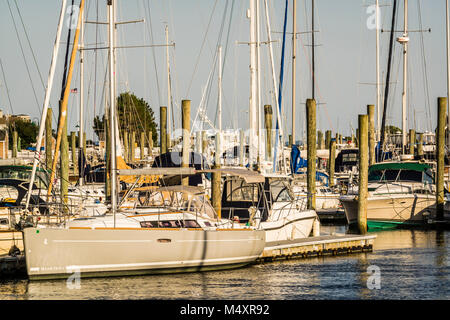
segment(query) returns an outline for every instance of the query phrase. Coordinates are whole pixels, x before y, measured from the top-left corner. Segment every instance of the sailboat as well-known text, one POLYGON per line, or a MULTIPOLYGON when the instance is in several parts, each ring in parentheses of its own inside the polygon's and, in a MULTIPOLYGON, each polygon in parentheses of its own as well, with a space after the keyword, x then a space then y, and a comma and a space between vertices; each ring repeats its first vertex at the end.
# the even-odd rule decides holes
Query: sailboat
MULTIPOLYGON (((156 190, 155 201, 151 206, 132 211, 117 209, 116 183, 111 183, 111 210, 104 217, 94 217, 78 218, 55 227, 30 227, 23 230, 27 272, 30 279, 43 279, 66 278, 79 271, 80 277, 127 275, 220 269, 243 266, 256 260, 263 251, 265 243, 265 232, 254 227, 219 219, 214 211, 201 192, 184 186, 177 189, 156 190)), ((114 14, 115 0, 107 2, 109 22, 110 114, 111 145, 115 146, 118 132, 115 106, 114 37, 114 14)), ((111 148, 111 181, 117 181, 117 161, 116 148, 111 148)), ((82 0, 80 7, 84 4, 82 0)))

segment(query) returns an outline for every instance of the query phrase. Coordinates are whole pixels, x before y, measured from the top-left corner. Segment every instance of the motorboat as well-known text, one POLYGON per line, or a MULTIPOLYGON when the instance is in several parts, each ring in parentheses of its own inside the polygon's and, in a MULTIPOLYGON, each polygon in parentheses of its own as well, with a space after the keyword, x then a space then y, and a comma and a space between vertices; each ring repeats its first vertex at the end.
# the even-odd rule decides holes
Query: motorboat
MULTIPOLYGON (((433 181, 433 174, 429 165, 421 162, 383 162, 369 166, 368 185, 367 212, 367 218, 368 228, 379 228, 394 227, 406 224, 422 224, 434 216, 435 212, 436 194, 435 185, 433 181)), ((344 207, 347 221, 350 226, 357 224, 358 208, 358 204, 357 200, 358 192, 357 188, 348 189, 348 194, 340 196, 340 200, 344 207)))
POLYGON ((251 224, 257 225, 266 232, 266 242, 291 240, 295 240, 309 237, 313 228, 314 221, 319 219, 315 211, 307 209, 307 203, 306 198, 302 199, 295 197, 292 191, 290 177, 278 175, 263 175, 253 171, 248 170, 230 169, 223 169, 222 171, 225 176, 223 186, 221 215, 232 220, 242 221, 251 224))

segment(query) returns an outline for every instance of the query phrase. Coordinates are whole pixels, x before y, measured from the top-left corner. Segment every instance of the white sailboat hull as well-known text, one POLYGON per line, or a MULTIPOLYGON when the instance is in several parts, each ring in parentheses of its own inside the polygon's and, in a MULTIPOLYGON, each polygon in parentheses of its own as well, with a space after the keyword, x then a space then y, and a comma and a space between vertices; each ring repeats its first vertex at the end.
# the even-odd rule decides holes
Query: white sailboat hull
POLYGON ((93 229, 87 228, 77 229, 27 228, 23 231, 27 271, 30 279, 66 278, 77 272, 83 277, 95 276, 128 275, 198 271, 229 268, 242 266, 255 261, 262 252, 265 244, 265 232, 260 230, 233 230, 227 229, 219 230, 185 229, 138 229, 124 228, 120 229, 108 228, 101 228, 93 229))

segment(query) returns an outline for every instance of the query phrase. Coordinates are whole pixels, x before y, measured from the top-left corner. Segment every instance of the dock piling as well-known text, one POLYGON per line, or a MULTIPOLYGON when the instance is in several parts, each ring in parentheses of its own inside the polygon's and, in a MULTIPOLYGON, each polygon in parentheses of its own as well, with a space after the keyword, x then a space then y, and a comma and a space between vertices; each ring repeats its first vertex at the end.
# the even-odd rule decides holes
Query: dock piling
MULTIPOLYGON (((190 145, 191 140, 190 137, 190 100, 182 100, 182 157, 182 162, 181 167, 189 167, 190 145)), ((189 185, 189 177, 182 177, 182 185, 187 186, 189 185)))
POLYGON ((270 105, 265 105, 264 108, 265 123, 266 135, 266 154, 268 158, 268 159, 272 159, 272 116, 273 112, 272 111, 272 106, 270 105))
POLYGON ((316 208, 315 184, 316 180, 316 103, 314 99, 307 99, 306 103, 307 123, 307 188, 308 192, 307 205, 308 209, 315 210, 316 208))
POLYGON ((368 183, 368 115, 359 115, 358 121, 359 123, 359 166, 358 207, 358 229, 360 234, 367 234, 367 205, 368 183))
POLYGON ((414 155, 415 153, 415 148, 416 134, 414 129, 410 129, 409 132, 409 153, 410 155, 414 155))
POLYGON ((335 161, 336 155, 335 157, 336 149, 336 143, 335 141, 331 141, 330 143, 329 154, 328 166, 329 182, 329 186, 332 187, 334 186, 334 181, 335 165, 335 161))
POLYGON ((160 136, 160 154, 163 154, 167 152, 167 107, 161 105, 160 110, 160 131, 161 129, 160 136))
POLYGON ((368 139, 369 147, 369 165, 373 165, 375 162, 375 131, 374 122, 375 106, 373 105, 367 105, 368 125, 368 139))
POLYGON ((447 99, 446 97, 438 97, 438 125, 437 129, 436 152, 437 167, 436 178, 436 220, 443 220, 444 216, 444 172, 445 164, 444 160, 445 156, 445 134, 447 99))

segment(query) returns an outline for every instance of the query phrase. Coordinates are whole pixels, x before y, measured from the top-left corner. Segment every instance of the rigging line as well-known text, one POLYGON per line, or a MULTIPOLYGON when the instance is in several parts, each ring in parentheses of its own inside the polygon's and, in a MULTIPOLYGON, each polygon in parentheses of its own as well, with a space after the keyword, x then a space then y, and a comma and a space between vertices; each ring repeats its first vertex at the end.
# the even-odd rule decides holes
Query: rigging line
POLYGON ((17 2, 17 0, 14 0, 15 5, 23 27, 24 31, 29 47, 31 51, 34 62, 40 78, 43 88, 45 91, 45 87, 42 75, 38 66, 36 59, 35 54, 31 45, 26 28, 21 15, 17 2))
POLYGON ((206 42, 207 36, 213 16, 218 0, 216 0, 213 7, 208 24, 203 39, 197 59, 194 69, 188 88, 186 95, 187 96, 189 96, 190 90, 192 85, 193 79, 196 73, 200 59, 201 53, 203 49, 206 42))
MULTIPOLYGON (((60 100, 63 100, 64 92, 66 85, 66 83, 67 79, 66 79, 68 63, 69 50, 71 34, 71 29, 73 28, 68 28, 68 35, 67 40, 65 57, 64 64, 64 68, 62 80, 62 84, 61 95, 60 100)), ((73 12, 74 10, 72 9, 70 15, 69 21, 72 21, 73 12)), ((72 8, 75 8, 74 7, 74 0, 72 0, 72 8)))
MULTIPOLYGON (((150 49, 152 50, 153 62, 155 71, 156 81, 158 93, 158 97, 159 105, 163 105, 161 103, 161 91, 159 81, 157 65, 156 60, 156 54, 154 46, 150 49)), ((151 39, 151 43, 154 43, 153 29, 152 24, 151 12, 148 3, 144 2, 144 8, 145 6, 149 19, 149 25, 147 25, 147 28, 149 32, 151 39), (145 5, 146 3, 147 5, 146 7, 145 5)))
POLYGON ((0 65, 2 70, 3 80, 4 78, 5 87, 9 103, 10 104, 11 114, 14 114, 13 110, 10 96, 9 91, 7 84, 4 70, 3 65, 1 58, 0 59, 0 65))
MULTIPOLYGON (((330 116, 329 115, 327 109, 325 105, 325 113, 327 117, 328 122, 331 128, 333 129, 333 127, 330 116)), ((306 57, 310 56, 306 49, 306 48, 302 40, 300 38, 301 45, 304 53, 306 57)), ((306 58, 310 73, 311 76, 313 74, 312 69, 312 64, 310 59, 307 59, 306 58)), ((324 100, 322 98, 322 96, 318 85, 317 87, 317 92, 320 99, 320 100, 324 100)), ((317 79, 314 79, 314 83, 316 80, 317 79)), ((316 78, 315 76, 314 78, 316 78)))
MULTIPOLYGON (((230 36, 232 23, 235 0, 232 0, 231 8, 230 11, 230 15, 228 24, 227 39, 226 37, 225 48, 223 57, 222 70, 222 77, 223 79, 223 75, 226 61, 227 61, 226 59, 228 51, 229 43, 229 38, 230 36)), ((228 1, 227 2, 228 4, 228 1)))
POLYGON ((9 10, 16 34, 18 40, 22 55, 26 68, 27 72, 32 88, 36 103, 40 112, 41 112, 41 107, 39 103, 34 85, 32 79, 31 75, 25 55, 21 41, 19 35, 15 21, 10 5, 9 0, 7 0, 7 2, 9 10))
MULTIPOLYGON (((424 89, 426 97, 425 102, 428 108, 425 110, 429 112, 428 113, 427 115, 429 128, 430 132, 432 130, 431 117, 431 106, 429 92, 429 86, 427 74, 427 66, 425 54, 424 36, 422 32, 420 32, 421 46, 421 48, 423 60, 422 62, 424 70, 424 74, 423 75, 425 84, 424 89)), ((420 1, 418 0, 418 11, 420 30, 423 30, 422 25, 422 17, 420 1)))
POLYGON ((386 116, 387 106, 389 94, 389 86, 391 66, 392 54, 393 43, 394 33, 396 22, 396 16, 397 0, 393 0, 393 9, 391 27, 390 39, 389 50, 388 63, 388 67, 385 84, 385 88, 384 103, 382 121, 381 130, 382 134, 381 135, 380 148, 380 152, 383 152, 384 146, 385 137, 385 133, 386 127, 385 128, 386 116))
MULTIPOLYGON (((216 59, 218 59, 218 53, 217 51, 221 42, 223 33, 226 15, 229 1, 227 0, 224 11, 220 28, 218 40, 217 41, 215 53, 216 59)), ((216 111, 214 119, 215 119, 215 123, 216 123, 218 115, 218 104, 219 94, 217 95, 216 106, 216 111)), ((222 74, 220 75, 222 78, 223 74, 223 67, 222 69, 222 74)), ((224 62, 223 61, 222 64, 222 68, 224 64, 224 62)), ((218 61, 215 63, 217 64, 220 62, 218 61)))
MULTIPOLYGON (((96 52, 99 50, 94 50, 94 92, 93 115, 94 119, 96 115, 97 93, 97 57, 98 53, 96 52)), ((98 43, 98 23, 95 26, 95 43, 98 43)), ((99 3, 99 0, 97 0, 96 3, 96 22, 98 22, 99 3)))

